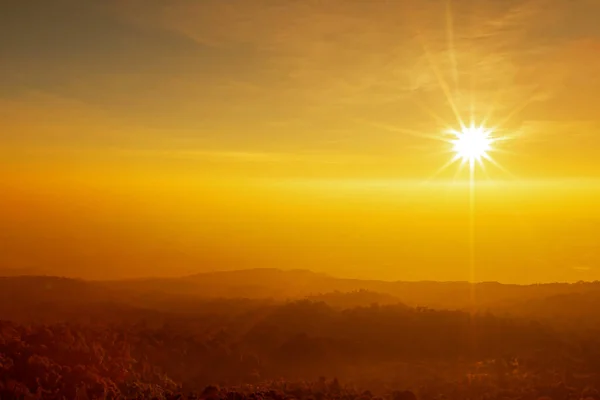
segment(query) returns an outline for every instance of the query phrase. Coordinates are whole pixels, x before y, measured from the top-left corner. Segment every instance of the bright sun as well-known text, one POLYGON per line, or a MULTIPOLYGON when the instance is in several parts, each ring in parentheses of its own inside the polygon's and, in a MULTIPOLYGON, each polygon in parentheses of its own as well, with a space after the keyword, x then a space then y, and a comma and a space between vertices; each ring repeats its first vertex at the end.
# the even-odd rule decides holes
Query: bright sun
POLYGON ((471 175, 473 179, 478 165, 487 176, 484 160, 506 173, 508 173, 501 165, 494 160, 490 153, 499 151, 495 147, 496 142, 505 140, 506 136, 497 136, 497 128, 488 128, 483 123, 479 124, 471 123, 470 125, 466 125, 459 121, 462 128, 461 130, 449 129, 445 130, 443 135, 436 138, 449 144, 454 155, 451 159, 434 173, 434 177, 459 160, 459 167, 456 173, 457 175, 461 172, 464 165, 468 164, 471 175))
POLYGON ((491 150, 494 139, 491 137, 492 131, 482 126, 477 127, 473 125, 469 127, 465 127, 460 131, 453 130, 449 131, 456 137, 450 141, 453 145, 453 149, 456 154, 456 157, 462 159, 462 162, 468 162, 472 165, 475 161, 480 162, 482 158, 489 159, 487 152, 491 150))

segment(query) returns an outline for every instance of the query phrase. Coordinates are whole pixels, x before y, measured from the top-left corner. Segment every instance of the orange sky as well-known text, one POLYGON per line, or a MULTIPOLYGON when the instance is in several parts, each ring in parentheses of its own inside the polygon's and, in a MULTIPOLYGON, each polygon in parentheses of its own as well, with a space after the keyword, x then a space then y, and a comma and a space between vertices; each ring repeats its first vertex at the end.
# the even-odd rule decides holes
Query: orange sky
POLYGON ((475 215, 475 279, 517 282, 600 279, 596 244, 600 238, 600 160, 600 29, 598 0, 530 0, 328 1, 206 0, 146 1, 40 0, 6 5, 0 15, 0 224, 0 267, 33 268, 56 273, 98 278, 180 274, 211 269, 261 266, 307 268, 343 276, 389 279, 469 280, 469 194, 466 169, 457 176, 455 165, 429 180, 452 156, 449 144, 434 139, 445 129, 458 127, 456 115, 479 122, 485 117, 502 141, 492 156, 507 172, 488 163, 476 172, 475 215))

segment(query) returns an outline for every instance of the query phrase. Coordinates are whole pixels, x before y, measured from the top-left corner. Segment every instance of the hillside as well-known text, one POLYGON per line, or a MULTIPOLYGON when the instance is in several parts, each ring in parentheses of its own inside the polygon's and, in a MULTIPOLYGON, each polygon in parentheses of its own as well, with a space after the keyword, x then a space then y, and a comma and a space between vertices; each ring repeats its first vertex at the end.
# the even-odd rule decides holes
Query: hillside
POLYGON ((205 273, 170 279, 146 279, 105 282, 105 286, 137 291, 148 291, 213 298, 226 297, 297 299, 336 291, 344 293, 362 290, 393 296, 401 302, 414 306, 457 309, 473 308, 484 309, 490 308, 518 309, 518 304, 557 295, 564 295, 577 293, 600 292, 599 282, 573 284, 561 283, 530 285, 517 285, 488 282, 473 284, 465 282, 395 282, 338 278, 305 270, 250 269, 246 270, 205 273))
POLYGON ((304 270, 252 269, 246 270, 206 273, 176 278, 155 278, 114 281, 91 281, 45 276, 18 276, 0 277, 0 300, 23 298, 22 307, 43 301, 52 303, 69 302, 75 298, 80 305, 91 302, 109 302, 156 309, 179 309, 192 306, 200 299, 245 299, 281 301, 303 299, 322 300, 332 305, 340 300, 340 295, 356 292, 363 293, 362 298, 356 293, 348 305, 391 304, 401 303, 415 307, 427 307, 437 309, 469 309, 514 315, 551 317, 563 314, 567 315, 574 310, 587 310, 600 302, 600 282, 570 284, 564 283, 529 285, 509 285, 491 282, 474 284, 463 282, 394 282, 337 278, 304 270))
MULTIPOLYGON (((575 398, 592 393, 600 368, 600 343, 597 338, 600 293, 596 284, 515 286, 487 283, 474 286, 477 294, 488 299, 487 305, 474 312, 413 305, 419 301, 435 305, 443 296, 427 297, 427 290, 438 289, 446 296, 455 296, 471 286, 464 283, 417 282, 413 283, 345 280, 305 271, 252 270, 198 275, 176 279, 153 279, 110 282, 85 281, 65 278, 25 276, 0 278, 0 395, 10 400, 9 394, 42 391, 46 399, 58 394, 70 398, 83 389, 92 398, 118 398, 129 394, 169 399, 182 391, 200 393, 195 398, 256 398, 256 393, 275 399, 304 399, 303 395, 334 398, 344 391, 353 399, 371 399, 376 391, 389 400, 400 400, 397 390, 409 389, 423 399, 479 397, 483 393, 504 393, 507 398, 533 398, 554 394, 555 398, 575 398), (333 379, 326 386, 320 376, 338 377, 346 386, 333 379), (210 384, 219 384, 225 389, 211 388, 210 384), (368 387, 371 396, 361 395, 368 387)), ((454 299, 454 305, 466 304, 460 299, 454 299)))

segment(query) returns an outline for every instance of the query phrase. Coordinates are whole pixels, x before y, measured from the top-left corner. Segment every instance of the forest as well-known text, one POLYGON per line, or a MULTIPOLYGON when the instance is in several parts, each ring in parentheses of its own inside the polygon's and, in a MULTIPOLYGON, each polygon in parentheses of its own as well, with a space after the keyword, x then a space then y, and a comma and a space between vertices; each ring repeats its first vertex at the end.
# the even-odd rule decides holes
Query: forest
POLYGON ((139 282, 101 283, 50 277, 0 277, 0 398, 87 399, 172 399, 176 398, 235 399, 359 399, 382 398, 396 400, 421 399, 600 399, 600 321, 597 316, 598 291, 593 284, 560 286, 555 289, 532 287, 526 311, 510 312, 504 295, 496 295, 497 307, 488 302, 484 308, 440 308, 403 302, 393 294, 361 289, 315 293, 294 298, 187 295, 150 291, 139 282), (572 313, 562 312, 557 303, 577 311, 572 313), (545 290, 545 295, 533 294, 545 290))

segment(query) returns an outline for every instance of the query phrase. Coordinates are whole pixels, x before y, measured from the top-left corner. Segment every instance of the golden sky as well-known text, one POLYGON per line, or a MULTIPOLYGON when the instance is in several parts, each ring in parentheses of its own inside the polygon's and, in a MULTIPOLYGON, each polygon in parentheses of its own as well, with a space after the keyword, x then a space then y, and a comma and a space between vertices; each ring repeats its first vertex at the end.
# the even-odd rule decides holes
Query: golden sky
POLYGON ((334 0, 324 1, 302 0, 103 0, 12 1, 0 14, 0 176, 1 267, 25 267, 96 278, 149 275, 174 275, 209 269, 262 266, 308 268, 341 276, 389 279, 469 279, 470 215, 474 215, 475 279, 517 282, 599 279, 598 263, 600 171, 600 1, 596 0, 334 0), (488 162, 476 171, 475 212, 471 214, 466 170, 456 176, 455 164, 429 180, 452 156, 449 144, 435 139, 447 128, 459 129, 456 115, 498 128, 493 133, 503 138, 493 156, 505 171, 488 162))

